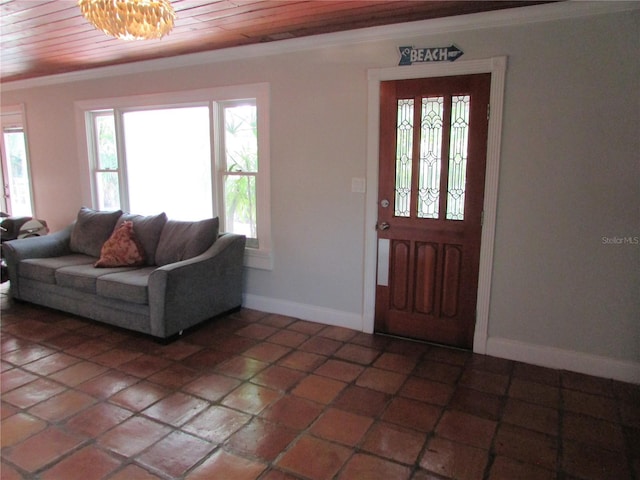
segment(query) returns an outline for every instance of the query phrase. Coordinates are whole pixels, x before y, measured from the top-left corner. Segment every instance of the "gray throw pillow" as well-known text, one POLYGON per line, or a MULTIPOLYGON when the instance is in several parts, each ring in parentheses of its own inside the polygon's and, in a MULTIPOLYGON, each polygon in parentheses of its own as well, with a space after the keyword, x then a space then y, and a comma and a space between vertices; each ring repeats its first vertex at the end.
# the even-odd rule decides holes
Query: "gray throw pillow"
POLYGON ((70 242, 70 248, 72 252, 85 254, 94 257, 100 257, 102 245, 108 240, 112 233, 116 223, 122 214, 121 210, 110 212, 97 211, 83 206, 78 213, 77 220, 71 233, 70 242))
POLYGON ((160 266, 192 258, 202 253, 210 247, 218 237, 219 220, 216 216, 215 218, 192 222, 184 221, 168 220, 165 225, 162 231, 156 252, 156 264, 160 266))
POLYGON ((155 265, 155 257, 162 230, 167 221, 167 216, 164 212, 160 214, 151 216, 145 216, 127 213, 123 213, 116 225, 117 228, 126 221, 131 221, 133 224, 133 230, 137 238, 141 243, 145 253, 146 265, 155 265))

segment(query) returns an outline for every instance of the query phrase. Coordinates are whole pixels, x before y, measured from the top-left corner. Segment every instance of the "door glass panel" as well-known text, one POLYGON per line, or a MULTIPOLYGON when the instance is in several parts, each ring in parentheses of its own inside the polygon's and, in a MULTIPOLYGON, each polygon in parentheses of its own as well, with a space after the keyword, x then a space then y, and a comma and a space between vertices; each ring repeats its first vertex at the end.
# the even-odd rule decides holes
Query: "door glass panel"
POLYGON ((469 121, 469 117, 470 95, 452 96, 451 126, 449 158, 449 167, 448 186, 447 207, 446 218, 449 220, 464 220, 464 215, 466 172, 468 153, 469 121))
POLYGON ((414 99, 399 99, 397 103, 396 154, 395 201, 395 216, 400 217, 410 217, 411 180, 412 172, 412 167, 414 108, 414 99))
POLYGON ((421 135, 417 217, 422 218, 432 218, 437 219, 439 215, 439 201, 441 166, 442 139, 443 133, 444 97, 428 97, 422 99, 421 124, 421 135))

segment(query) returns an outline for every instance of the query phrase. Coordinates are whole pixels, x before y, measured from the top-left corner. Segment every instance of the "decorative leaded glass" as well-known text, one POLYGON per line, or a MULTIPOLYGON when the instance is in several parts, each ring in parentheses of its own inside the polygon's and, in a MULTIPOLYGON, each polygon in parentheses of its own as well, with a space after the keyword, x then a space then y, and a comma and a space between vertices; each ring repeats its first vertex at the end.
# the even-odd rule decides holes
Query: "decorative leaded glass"
POLYGON ((397 117, 396 167, 395 190, 395 216, 402 217, 410 217, 411 180, 412 170, 413 134, 413 126, 414 99, 399 99, 397 105, 397 117))
POLYGON ((468 152, 469 124, 469 118, 470 96, 452 96, 451 126, 449 160, 448 190, 446 219, 451 220, 464 220, 465 189, 468 152))
POLYGON ((442 141, 443 133, 444 97, 428 97, 422 99, 420 160, 419 167, 418 194, 418 202, 417 217, 422 218, 432 218, 437 219, 439 215, 439 206, 441 163, 442 141))

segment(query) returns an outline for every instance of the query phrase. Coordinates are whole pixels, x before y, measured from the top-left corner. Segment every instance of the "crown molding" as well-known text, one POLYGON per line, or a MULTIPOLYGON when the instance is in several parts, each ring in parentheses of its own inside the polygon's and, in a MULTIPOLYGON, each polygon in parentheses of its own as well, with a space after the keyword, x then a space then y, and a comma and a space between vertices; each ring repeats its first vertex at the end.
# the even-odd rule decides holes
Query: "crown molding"
POLYGON ((470 30, 477 30, 500 27, 513 26, 636 10, 640 9, 640 1, 594 1, 570 0, 561 2, 450 17, 374 27, 353 30, 223 49, 152 60, 133 62, 113 66, 101 67, 10 82, 1 84, 2 90, 9 91, 118 76, 194 66, 220 62, 260 57, 377 41, 404 39, 411 36, 429 34, 439 34, 470 30))

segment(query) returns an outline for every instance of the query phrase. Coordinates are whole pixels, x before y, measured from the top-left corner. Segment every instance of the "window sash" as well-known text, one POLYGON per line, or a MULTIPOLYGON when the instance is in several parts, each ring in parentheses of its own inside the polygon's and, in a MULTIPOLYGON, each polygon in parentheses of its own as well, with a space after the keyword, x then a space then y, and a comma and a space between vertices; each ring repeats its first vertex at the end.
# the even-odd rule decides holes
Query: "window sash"
POLYGON ((0 140, 0 147, 2 151, 2 156, 1 174, 3 194, 1 209, 14 216, 35 216, 34 206, 30 159, 27 137, 26 119, 24 107, 21 103, 21 105, 3 106, 0 116, 0 122, 2 134, 0 140))
POLYGON ((257 121, 258 108, 255 98, 218 102, 214 106, 216 139, 217 189, 218 202, 221 207, 219 213, 222 228, 235 233, 244 234, 247 238, 247 245, 251 248, 260 248, 260 238, 257 206, 258 200, 260 152, 257 137, 261 132, 252 124, 257 121), (245 196, 240 195, 243 189, 249 194, 245 196), (250 111, 243 111, 243 107, 249 107, 250 111), (248 200, 244 202, 238 198, 245 198, 248 200), (228 118, 235 113, 235 118, 228 118), (235 183, 230 183, 235 179, 235 183))
POLYGON ((211 175, 213 194, 213 214, 221 217, 221 228, 224 215, 224 200, 221 196, 223 184, 238 175, 246 176, 255 179, 255 198, 256 240, 248 239, 245 260, 247 266, 270 270, 273 266, 271 247, 270 209, 268 109, 268 84, 254 84, 244 86, 207 89, 194 91, 99 100, 92 100, 76 102, 77 120, 80 126, 83 122, 89 138, 84 148, 91 171, 90 179, 94 206, 99 206, 97 199, 97 175, 117 173, 119 180, 119 193, 122 210, 128 210, 126 167, 126 153, 124 149, 124 133, 122 125, 122 115, 126 112, 150 109, 208 105, 210 109, 211 147, 212 164, 211 175), (222 144, 220 130, 216 116, 222 107, 248 104, 255 106, 258 132, 259 171, 225 172, 220 169, 221 161, 224 157, 219 154, 219 149, 222 144), (118 169, 97 169, 96 161, 95 129, 90 127, 93 123, 92 115, 104 114, 105 110, 113 113, 115 120, 117 136, 118 169))

